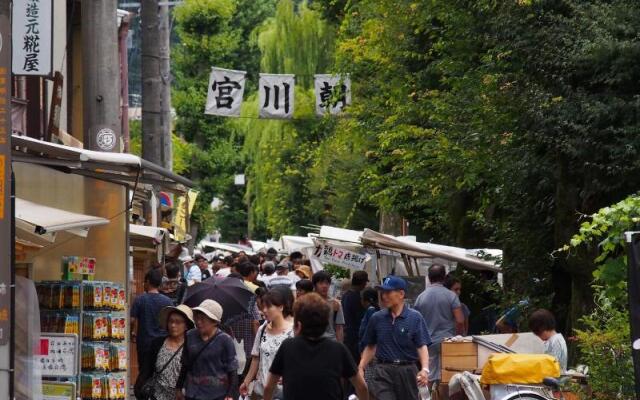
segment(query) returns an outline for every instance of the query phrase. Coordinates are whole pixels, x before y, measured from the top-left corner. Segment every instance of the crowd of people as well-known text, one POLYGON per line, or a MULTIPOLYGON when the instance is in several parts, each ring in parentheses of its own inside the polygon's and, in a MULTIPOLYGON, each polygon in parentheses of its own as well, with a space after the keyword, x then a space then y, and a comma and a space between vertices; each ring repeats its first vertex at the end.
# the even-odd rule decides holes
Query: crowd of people
MULTIPOLYGON (((203 254, 185 258, 182 265, 170 262, 162 268, 153 268, 145 275, 145 293, 136 298, 131 309, 132 333, 138 352, 139 374, 135 387, 137 400, 150 399, 227 400, 231 399, 344 400, 354 395, 361 400, 372 398, 380 400, 418 400, 427 389, 441 380, 441 344, 446 338, 467 334, 469 309, 460 302, 461 282, 446 273, 442 265, 432 265, 427 273, 430 283, 411 306, 407 304, 407 282, 399 276, 387 276, 379 286, 371 287, 367 271, 353 271, 349 288, 338 299, 331 296, 332 276, 322 270, 312 273, 310 262, 297 252, 281 259, 275 251, 271 250, 255 257, 244 254, 207 259, 203 254), (224 308, 215 300, 204 300, 199 306, 190 308, 182 303, 192 284, 210 279, 235 279, 242 281, 252 294, 246 312, 223 324, 224 308), (247 361, 244 367, 239 365, 238 343, 243 343, 247 361)), ((555 356, 566 370, 566 345, 561 334, 556 332, 553 316, 547 310, 537 310, 530 317, 530 329, 545 342, 546 352, 555 356)))

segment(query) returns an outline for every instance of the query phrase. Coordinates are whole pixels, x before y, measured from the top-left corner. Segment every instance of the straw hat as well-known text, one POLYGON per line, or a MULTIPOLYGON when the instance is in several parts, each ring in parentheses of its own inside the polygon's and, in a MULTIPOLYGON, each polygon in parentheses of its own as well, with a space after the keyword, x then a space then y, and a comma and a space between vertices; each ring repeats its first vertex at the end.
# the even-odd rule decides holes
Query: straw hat
POLYGON ((160 312, 159 317, 160 327, 167 327, 168 317, 173 312, 177 312, 184 316, 187 321, 187 325, 194 327, 193 313, 191 308, 183 304, 176 307, 170 306, 164 307, 160 312))
POLYGON ((305 279, 311 279, 312 275, 313 275, 310 267, 305 265, 303 265, 299 267, 298 268, 295 272, 300 278, 305 279))
POLYGON ((193 308, 193 311, 197 311, 201 312, 211 319, 217 322, 221 322, 223 314, 223 310, 221 305, 217 302, 211 299, 207 299, 202 302, 198 307, 193 308))

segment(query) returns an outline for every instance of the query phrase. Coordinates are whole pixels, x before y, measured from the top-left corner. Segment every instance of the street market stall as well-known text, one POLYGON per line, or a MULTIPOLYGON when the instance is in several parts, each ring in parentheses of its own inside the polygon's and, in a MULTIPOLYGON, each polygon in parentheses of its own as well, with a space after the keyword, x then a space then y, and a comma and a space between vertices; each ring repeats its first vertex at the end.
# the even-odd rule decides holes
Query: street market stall
POLYGON ((134 193, 159 187, 174 193, 185 193, 192 182, 130 154, 103 153, 59 145, 14 135, 12 139, 14 172, 16 185, 16 235, 23 252, 15 272, 24 279, 15 297, 21 300, 16 304, 28 308, 33 320, 26 326, 16 321, 15 331, 16 349, 16 389, 27 398, 40 399, 40 376, 49 381, 64 381, 74 384, 79 398, 127 399, 128 395, 130 364, 128 313, 133 278, 129 254, 129 243, 142 245, 148 239, 154 247, 163 241, 168 232, 130 225, 130 210, 134 193), (64 353, 66 357, 53 357, 64 353))

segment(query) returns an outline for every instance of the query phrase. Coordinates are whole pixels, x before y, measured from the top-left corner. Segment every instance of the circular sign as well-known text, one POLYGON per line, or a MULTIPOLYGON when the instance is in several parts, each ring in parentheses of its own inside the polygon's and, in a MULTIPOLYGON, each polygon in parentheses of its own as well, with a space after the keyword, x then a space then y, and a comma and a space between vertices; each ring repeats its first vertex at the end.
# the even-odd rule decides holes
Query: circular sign
POLYGON ((640 339, 638 339, 633 342, 633 349, 636 350, 640 350, 640 339))
POLYGON ((96 141, 99 148, 104 151, 110 151, 114 149, 116 145, 116 134, 112 129, 108 128, 103 128, 98 131, 96 137, 96 141))

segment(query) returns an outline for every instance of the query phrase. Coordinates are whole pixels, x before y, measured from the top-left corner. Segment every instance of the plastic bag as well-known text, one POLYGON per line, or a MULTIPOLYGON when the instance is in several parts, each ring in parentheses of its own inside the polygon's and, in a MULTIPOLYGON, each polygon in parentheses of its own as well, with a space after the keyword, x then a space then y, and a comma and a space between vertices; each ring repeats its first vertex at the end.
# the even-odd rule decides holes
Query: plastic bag
POLYGON ((247 358, 246 360, 246 355, 244 347, 244 339, 239 342, 238 342, 234 339, 233 341, 236 352, 236 359, 238 363, 238 371, 237 369, 238 374, 242 374, 244 371, 246 364, 247 358))

